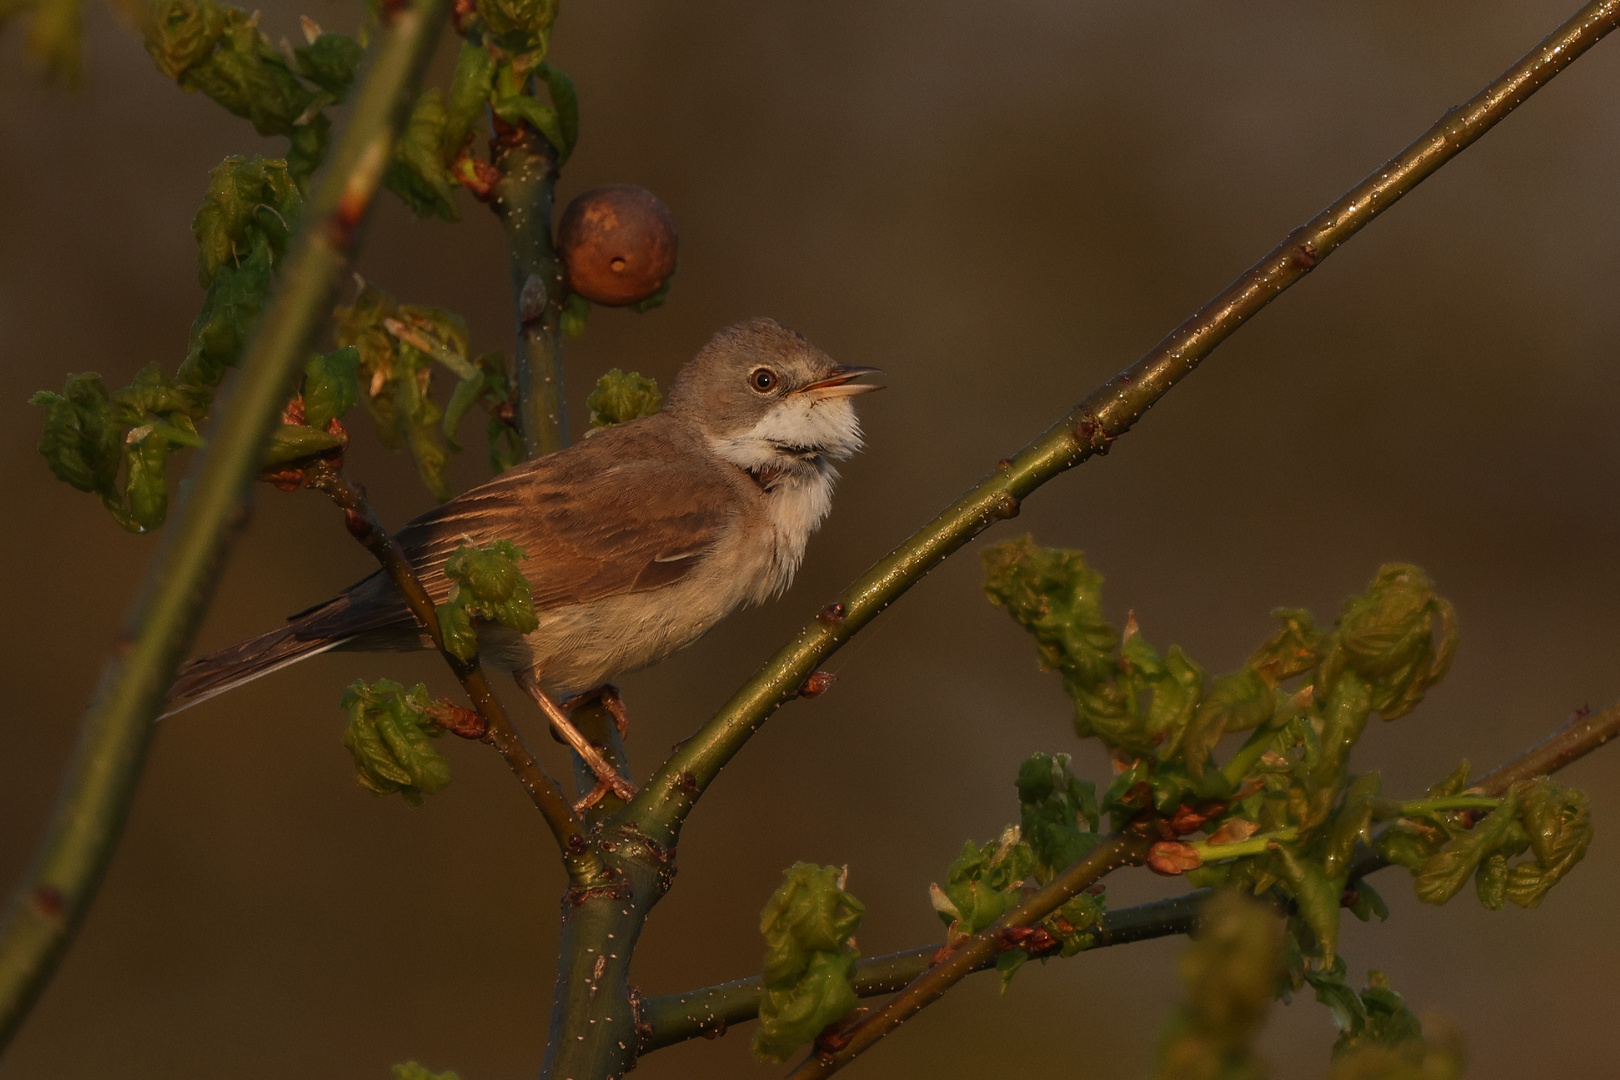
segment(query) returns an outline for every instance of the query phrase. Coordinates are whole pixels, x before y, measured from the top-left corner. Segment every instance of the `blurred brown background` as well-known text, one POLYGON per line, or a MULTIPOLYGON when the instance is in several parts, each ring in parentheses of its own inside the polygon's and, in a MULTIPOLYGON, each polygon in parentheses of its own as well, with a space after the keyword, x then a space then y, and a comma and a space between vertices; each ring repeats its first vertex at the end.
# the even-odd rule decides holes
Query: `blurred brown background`
MULTIPOLYGON (((832 517, 786 599, 736 616, 691 651, 625 682, 640 776, 838 588, 1101 380, 1127 364, 1279 239, 1481 86, 1572 11, 1575 0, 1317 3, 570 2, 553 49, 583 91, 584 135, 562 195, 618 180, 650 186, 675 210, 683 260, 670 306, 645 316, 599 311, 571 356, 575 410, 596 374, 614 364, 668 378, 717 325, 761 312, 801 329, 842 361, 886 367, 890 390, 862 401, 871 446, 849 465, 832 517)), ((1460 610, 1464 642, 1450 679, 1410 718, 1371 731, 1357 757, 1396 791, 1417 791, 1466 756, 1487 766, 1540 737, 1575 707, 1620 696, 1616 330, 1620 330, 1620 42, 1607 42, 1255 321, 1104 458, 1048 486, 994 540, 1029 529, 1043 542, 1083 548, 1108 578, 1108 608, 1220 672, 1266 635, 1272 605, 1308 605, 1325 619, 1386 560, 1421 563, 1460 610)), ((449 745, 457 782, 417 811, 361 792, 340 743, 339 689, 357 675, 449 680, 436 661, 327 656, 185 714, 163 728, 120 852, 80 939, 0 1070, 0 1077, 386 1077, 389 1063, 414 1057, 474 1080, 533 1075, 544 1043, 561 877, 540 822, 493 753, 449 745)), ((200 298, 188 225, 213 165, 228 153, 282 152, 209 102, 178 93, 105 9, 91 8, 83 90, 46 93, 11 27, 0 41, 0 468, 5 493, 0 876, 9 882, 37 840, 82 708, 157 538, 128 537, 88 498, 52 480, 33 448, 40 416, 26 395, 90 368, 118 386, 149 361, 174 368, 200 298)), ((757 972, 759 906, 794 859, 846 864, 869 912, 859 941, 872 954, 939 939, 925 893, 967 837, 987 838, 1015 814, 1015 765, 1034 749, 1069 750, 1099 779, 1106 763, 1071 734, 1066 700, 1019 631, 982 599, 972 551, 940 569, 833 662, 835 690, 781 711, 712 790, 682 841, 680 878, 643 937, 636 981, 653 994, 757 972)), ((1394 920, 1346 933, 1353 975, 1381 967, 1420 1011, 1439 1010, 1465 1029, 1476 1078, 1609 1075, 1620 953, 1613 912, 1620 881, 1620 751, 1603 751, 1567 773, 1591 791, 1600 834, 1585 865, 1536 912, 1484 912, 1467 893, 1442 912, 1416 904, 1404 876, 1380 877, 1394 920)), ((1175 940, 1026 969, 1005 997, 981 977, 856 1065, 857 1076, 1141 1076, 1175 989, 1175 940)), ((320 498, 262 490, 199 645, 259 632, 371 569, 320 498)), ((402 298, 461 311, 479 348, 511 347, 507 269, 496 222, 468 198, 462 226, 414 222, 389 198, 376 216, 359 269, 402 298)), ((1326 1011, 1307 1000, 1277 1011, 1264 1041, 1280 1076, 1320 1076, 1334 1032, 1326 1011)), ((747 1055, 748 1030, 648 1057, 645 1078, 777 1076, 747 1055)), ((407 463, 364 441, 350 460, 393 523, 428 505, 407 463)), ((351 1, 276 2, 263 18, 271 36, 296 35, 300 10, 341 31, 358 22, 351 1)), ((1111 886, 1116 905, 1177 888, 1141 874, 1111 886)), ((458 467, 463 485, 484 475, 476 448, 458 467)))

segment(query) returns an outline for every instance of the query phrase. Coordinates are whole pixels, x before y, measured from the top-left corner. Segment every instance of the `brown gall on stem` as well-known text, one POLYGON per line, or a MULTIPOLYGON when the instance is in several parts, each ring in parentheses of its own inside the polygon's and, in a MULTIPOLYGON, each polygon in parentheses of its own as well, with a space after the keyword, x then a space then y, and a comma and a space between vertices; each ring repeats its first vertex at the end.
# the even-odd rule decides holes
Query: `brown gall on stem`
POLYGON ((1001 496, 997 503, 995 514, 1002 519, 1009 519, 1017 517, 1021 510, 1021 500, 1009 493, 1001 496))
POLYGON ((701 793, 701 788, 696 779, 690 772, 682 771, 677 775, 674 786, 680 792, 691 797, 695 797, 701 793))
POLYGON ((1319 261, 1318 251, 1313 242, 1307 241, 1298 244, 1292 255, 1291 260, 1294 266, 1300 269, 1308 271, 1314 268, 1319 261))
POLYGON ((831 626, 841 625, 844 621, 847 613, 847 607, 841 602, 835 602, 825 606, 818 615, 818 619, 824 624, 831 626))
POLYGON ((808 699, 817 697, 826 691, 836 680, 836 675, 831 672, 818 670, 810 675, 801 686, 797 692, 798 696, 808 699))

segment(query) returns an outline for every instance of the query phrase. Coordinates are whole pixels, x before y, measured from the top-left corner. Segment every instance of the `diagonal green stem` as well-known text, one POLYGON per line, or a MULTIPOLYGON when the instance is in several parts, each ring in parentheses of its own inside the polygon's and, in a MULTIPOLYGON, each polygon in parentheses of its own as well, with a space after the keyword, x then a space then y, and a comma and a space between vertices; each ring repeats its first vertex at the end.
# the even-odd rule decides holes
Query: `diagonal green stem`
POLYGON ((121 833, 168 688, 194 638, 245 505, 271 428, 288 397, 289 381, 325 318, 386 165, 395 133, 419 82, 450 6, 447 0, 415 0, 389 17, 354 99, 350 119, 284 263, 281 278, 197 466, 195 483, 150 570, 84 720, 51 823, 31 866, 13 893, 0 934, 0 1046, 7 1045, 53 973, 91 902, 121 833))
POLYGON ((1620 23, 1620 0, 1594 0, 1463 106, 1450 110, 1406 149, 1285 240, 1125 372, 1111 380, 857 580, 743 686, 723 708, 662 765, 624 814, 662 844, 673 844, 690 809, 728 761, 828 657, 945 558, 997 522, 1018 513, 1021 500, 1036 488, 1108 447, 1219 344, 1378 215, 1490 129, 1620 23))

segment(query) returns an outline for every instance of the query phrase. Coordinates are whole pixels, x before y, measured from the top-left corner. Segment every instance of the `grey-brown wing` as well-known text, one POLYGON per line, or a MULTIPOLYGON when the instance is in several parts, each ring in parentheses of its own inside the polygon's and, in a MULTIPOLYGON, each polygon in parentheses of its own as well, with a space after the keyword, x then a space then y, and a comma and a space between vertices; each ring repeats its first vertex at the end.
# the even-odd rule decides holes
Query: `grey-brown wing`
MULTIPOLYGON (((521 567, 531 584, 536 610, 588 602, 612 595, 644 591, 673 583, 696 568, 739 509, 737 490, 720 471, 696 466, 688 446, 651 437, 654 433, 608 431, 567 451, 523 465, 413 520, 396 535, 436 603, 447 598, 451 584, 442 572, 445 560, 464 544, 508 540, 523 548, 528 558, 521 567)), ((388 579, 377 573, 325 607, 312 611, 299 627, 299 635, 340 636, 414 626, 414 619, 388 579)))

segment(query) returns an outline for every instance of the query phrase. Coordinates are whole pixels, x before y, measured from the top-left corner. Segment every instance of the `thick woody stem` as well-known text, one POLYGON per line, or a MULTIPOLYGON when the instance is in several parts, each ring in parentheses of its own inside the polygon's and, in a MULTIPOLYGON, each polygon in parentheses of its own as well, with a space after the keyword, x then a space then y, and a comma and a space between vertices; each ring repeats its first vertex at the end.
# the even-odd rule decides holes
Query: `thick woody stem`
MULTIPOLYGON (((642 1053, 700 1036, 717 1037, 729 1026, 755 1019, 765 990, 758 976, 690 991, 646 999, 642 1008, 642 1053)), ((1552 773, 1620 736, 1620 706, 1619 702, 1597 713, 1578 711, 1562 728, 1471 784, 1469 789, 1500 797, 1514 783, 1552 773)), ((1211 890, 1205 889, 1106 913, 1090 950, 1192 932, 1211 890)), ((862 998, 895 993, 926 972, 939 952, 938 944, 860 960, 851 985, 862 998)), ((1365 850, 1352 866, 1352 881, 1390 865, 1372 850, 1365 850)), ((992 953, 981 958, 975 971, 993 969, 997 957, 992 953)), ((1056 950, 1056 944, 1044 952, 1027 949, 1035 959, 1056 950)))
POLYGON ((497 141, 495 163, 500 173, 491 206, 500 218, 507 235, 518 325, 516 359, 519 396, 519 424, 530 459, 559 450, 568 444, 564 397, 560 321, 566 286, 562 264, 553 244, 551 223, 558 172, 556 154, 543 137, 525 127, 504 132, 497 141))
POLYGON ((402 549, 381 525, 360 488, 350 483, 341 473, 322 464, 309 469, 305 484, 328 495, 345 513, 346 528, 377 559, 456 676, 487 725, 482 740, 496 747, 545 819, 557 841, 572 881, 581 886, 601 885, 606 870, 598 854, 585 840, 583 824, 557 785, 527 749, 491 689, 477 660, 465 661, 446 650, 434 603, 402 549))
POLYGON ((151 567, 83 722, 51 822, 32 864, 13 894, 0 934, 0 1047, 8 1044, 57 965, 86 911, 111 858, 136 790, 154 727, 179 664, 190 649, 244 510, 272 426, 287 399, 287 384, 330 312, 333 293, 349 261, 386 165, 392 143, 449 11, 449 0, 415 0, 387 7, 377 44, 352 99, 348 120, 283 262, 280 277, 196 465, 195 478, 151 567))
POLYGON ((996 523, 1018 513, 1021 500, 1047 481, 1110 447, 1166 392, 1195 368, 1219 344, 1386 209, 1490 129, 1620 23, 1620 0, 1594 0, 1466 104, 1449 111, 1416 141, 1283 242, 1125 372, 1115 377, 856 581, 743 686, 723 708, 658 769, 626 813, 659 842, 671 845, 698 797, 771 714, 835 651, 945 558, 996 523))

